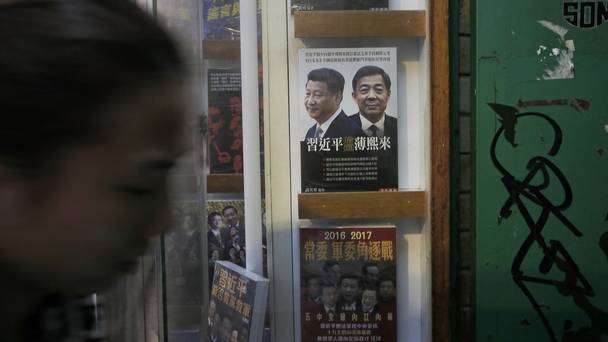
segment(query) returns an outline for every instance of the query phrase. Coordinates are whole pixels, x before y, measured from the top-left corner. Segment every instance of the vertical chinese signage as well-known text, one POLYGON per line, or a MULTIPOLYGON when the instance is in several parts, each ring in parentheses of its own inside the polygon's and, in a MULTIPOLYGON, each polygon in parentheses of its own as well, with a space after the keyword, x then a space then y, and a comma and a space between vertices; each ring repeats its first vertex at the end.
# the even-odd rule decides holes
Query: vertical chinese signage
POLYGON ((395 226, 385 227, 345 228, 308 228, 300 230, 301 296, 301 308, 302 342, 325 341, 396 341, 396 325, 397 319, 395 289, 396 264, 395 255, 395 226))
POLYGON ((398 146, 397 79, 397 50, 393 47, 377 48, 300 49, 299 54, 299 80, 300 88, 299 113, 295 117, 297 134, 300 140, 301 178, 302 192, 361 191, 396 190, 398 186, 398 169, 397 152, 398 146))
POLYGON ((208 320, 209 328, 209 341, 261 341, 263 330, 265 311, 268 289, 268 280, 230 262, 218 260, 215 264, 215 270, 211 292, 208 320))

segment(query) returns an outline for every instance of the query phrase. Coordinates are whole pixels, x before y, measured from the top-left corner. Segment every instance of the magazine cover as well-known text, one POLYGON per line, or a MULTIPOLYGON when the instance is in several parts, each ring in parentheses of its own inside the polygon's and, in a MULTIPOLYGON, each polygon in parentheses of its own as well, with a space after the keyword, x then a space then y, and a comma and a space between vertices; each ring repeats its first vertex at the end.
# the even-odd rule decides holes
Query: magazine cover
POLYGON ((388 10, 388 0, 292 0, 292 11, 309 10, 388 10))
MULTIPOLYGON (((203 39, 210 40, 235 40, 240 39, 240 4, 239 0, 203 0, 203 39)), ((261 10, 261 5, 259 0, 257 2, 258 21, 260 20, 261 10)), ((261 25, 258 25, 258 37, 261 37, 261 25)))
POLYGON ((393 47, 382 48, 299 49, 299 74, 300 94, 296 130, 300 140, 301 180, 301 192, 362 191, 389 191, 398 189, 397 151, 398 147, 397 121, 399 116, 397 112, 397 50, 393 47))
POLYGON ((211 174, 226 173, 243 173, 242 152, 242 115, 241 92, 241 76, 239 68, 231 68, 227 69, 208 69, 208 141, 210 169, 211 174))
MULTIPOLYGON (((244 200, 216 200, 214 201, 207 201, 207 237, 209 272, 209 280, 213 279, 215 261, 225 260, 246 268, 245 228, 244 215, 244 200)), ((266 275, 267 268, 265 210, 264 201, 262 201, 262 243, 264 262, 264 274, 266 275)))
POLYGON ((224 261, 217 261, 212 284, 208 318, 210 336, 208 341, 238 341, 261 342, 264 331, 264 321, 265 317, 269 280, 232 263, 224 261))
POLYGON ((305 228, 300 230, 301 314, 302 342, 329 341, 350 341, 352 337, 365 338, 360 341, 381 341, 392 342, 396 341, 396 325, 397 321, 396 302, 395 226, 384 227, 346 228, 305 228))
POLYGON ((214 40, 229 40, 238 39, 240 35, 240 25, 239 21, 240 5, 239 0, 203 0, 203 39, 214 40))

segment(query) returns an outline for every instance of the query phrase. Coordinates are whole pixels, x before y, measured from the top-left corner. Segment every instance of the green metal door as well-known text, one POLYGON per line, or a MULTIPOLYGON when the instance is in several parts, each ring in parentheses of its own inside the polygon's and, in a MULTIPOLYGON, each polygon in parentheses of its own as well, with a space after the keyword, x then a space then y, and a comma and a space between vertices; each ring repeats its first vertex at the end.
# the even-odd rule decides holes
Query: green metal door
POLYGON ((608 1, 544 1, 516 0, 512 1, 477 1, 474 7, 474 146, 474 208, 476 236, 476 341, 608 341, 608 22, 608 1))

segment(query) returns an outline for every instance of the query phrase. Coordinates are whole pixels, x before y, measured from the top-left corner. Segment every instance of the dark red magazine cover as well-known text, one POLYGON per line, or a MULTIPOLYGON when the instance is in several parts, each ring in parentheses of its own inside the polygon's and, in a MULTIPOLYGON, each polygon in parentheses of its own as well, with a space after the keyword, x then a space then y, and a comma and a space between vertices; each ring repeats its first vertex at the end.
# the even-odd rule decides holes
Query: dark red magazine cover
POLYGON ((208 69, 208 117, 210 173, 242 173, 243 169, 242 156, 242 114, 241 91, 241 76, 239 68, 230 68, 226 69, 208 69))
POLYGON ((384 227, 306 228, 300 230, 301 300, 301 320, 302 342, 331 341, 396 341, 397 314, 396 309, 396 295, 395 226, 384 227))

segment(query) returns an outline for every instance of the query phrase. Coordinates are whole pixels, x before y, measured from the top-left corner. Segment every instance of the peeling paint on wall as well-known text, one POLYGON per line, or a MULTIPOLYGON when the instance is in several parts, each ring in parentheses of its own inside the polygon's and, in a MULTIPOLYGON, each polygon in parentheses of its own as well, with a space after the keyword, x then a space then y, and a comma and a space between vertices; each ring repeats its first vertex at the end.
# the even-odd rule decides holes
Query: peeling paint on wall
POLYGON ((539 20, 538 23, 544 27, 550 30, 560 36, 562 42, 563 41, 565 40, 565 35, 566 35, 568 31, 569 30, 565 28, 545 20, 539 20))
POLYGON ((565 36, 568 32, 568 29, 544 20, 538 20, 539 24, 559 36, 559 42, 563 44, 562 46, 548 48, 546 45, 539 45, 536 54, 541 57, 538 62, 550 64, 548 67, 543 70, 543 74, 539 79, 549 80, 562 79, 570 79, 574 78, 574 58, 575 46, 573 40, 566 40, 565 36), (548 60, 551 62, 544 62, 548 60))

